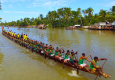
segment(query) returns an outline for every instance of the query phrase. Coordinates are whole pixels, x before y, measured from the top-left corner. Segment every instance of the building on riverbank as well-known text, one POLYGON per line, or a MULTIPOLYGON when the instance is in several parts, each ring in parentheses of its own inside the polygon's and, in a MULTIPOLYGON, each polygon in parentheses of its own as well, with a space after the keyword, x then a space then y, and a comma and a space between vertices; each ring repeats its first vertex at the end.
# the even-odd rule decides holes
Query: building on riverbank
POLYGON ((112 24, 112 27, 114 31, 115 29, 115 20, 112 24))
POLYGON ((81 25, 74 25, 75 28, 81 28, 81 25))
POLYGON ((92 27, 88 29, 100 30, 112 30, 113 29, 112 24, 113 23, 105 22, 98 22, 100 23, 95 23, 95 24, 91 26, 92 27))

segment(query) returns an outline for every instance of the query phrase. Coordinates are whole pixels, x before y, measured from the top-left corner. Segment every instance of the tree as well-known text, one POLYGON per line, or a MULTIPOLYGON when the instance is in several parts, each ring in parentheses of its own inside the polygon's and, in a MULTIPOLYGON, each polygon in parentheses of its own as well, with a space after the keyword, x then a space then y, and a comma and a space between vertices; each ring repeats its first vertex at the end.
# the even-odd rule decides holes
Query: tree
POLYGON ((112 12, 115 12, 115 6, 112 6, 112 12))
POLYGON ((17 26, 19 26, 20 21, 18 19, 17 22, 17 26))
POLYGON ((81 24, 82 26, 82 17, 81 12, 81 8, 78 8, 77 11, 81 24))
MULTIPOLYGON (((99 13, 98 14, 94 14, 93 16, 93 12, 94 10, 90 7, 84 10, 81 10, 81 8, 77 8, 76 12, 75 10, 71 10, 71 8, 67 7, 65 7, 57 9, 57 12, 56 10, 50 11, 47 13, 46 17, 44 17, 44 19, 42 14, 38 15, 40 16, 36 18, 31 18, 31 19, 27 17, 28 18, 24 18, 16 21, 16 22, 14 21, 5 23, 1 23, 1 25, 5 25, 16 26, 14 25, 21 26, 36 25, 36 26, 42 23, 46 24, 47 25, 58 27, 68 27, 70 25, 81 24, 85 25, 89 25, 103 21, 107 21, 111 22, 115 20, 115 6, 112 6, 111 11, 108 11, 101 9, 99 13), (85 16, 82 16, 83 15, 85 16)), ((2 19, 1 17, 0 20, 2 19)))
POLYGON ((91 15, 92 15, 94 10, 90 7, 86 10, 86 14, 87 12, 90 17, 90 26, 92 22, 91 15))
POLYGON ((99 13, 99 16, 102 21, 106 21, 106 14, 107 14, 105 10, 101 9, 99 13))
POLYGON ((40 14, 41 21, 43 18, 43 16, 44 15, 40 14))

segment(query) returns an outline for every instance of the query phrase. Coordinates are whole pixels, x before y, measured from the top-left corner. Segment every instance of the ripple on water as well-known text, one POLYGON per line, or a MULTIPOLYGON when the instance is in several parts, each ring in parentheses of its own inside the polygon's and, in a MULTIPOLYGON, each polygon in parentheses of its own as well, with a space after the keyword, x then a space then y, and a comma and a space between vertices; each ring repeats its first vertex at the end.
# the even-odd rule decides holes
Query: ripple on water
POLYGON ((81 76, 77 74, 76 70, 72 70, 70 73, 66 73, 70 76, 73 76, 79 78, 83 78, 81 76))

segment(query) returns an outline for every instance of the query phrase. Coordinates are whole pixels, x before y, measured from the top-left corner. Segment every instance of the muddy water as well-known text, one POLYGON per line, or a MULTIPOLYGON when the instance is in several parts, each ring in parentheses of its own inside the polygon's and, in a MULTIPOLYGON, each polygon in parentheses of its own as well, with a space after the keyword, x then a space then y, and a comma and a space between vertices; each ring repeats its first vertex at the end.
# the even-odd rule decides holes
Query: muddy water
MULTIPOLYGON (((0 80, 76 80, 74 79, 81 80, 94 80, 96 76, 82 71, 81 70, 79 75, 76 74, 76 70, 69 67, 65 66, 65 69, 63 69, 63 65, 59 63, 52 60, 46 59, 44 59, 44 57, 38 54, 30 52, 30 51, 23 47, 22 47, 15 43, 11 41, 5 37, 1 34, 1 26, 0 28, 0 80)), ((27 31, 27 28, 22 28, 18 30, 17 28, 11 27, 10 29, 14 32, 19 33, 21 34, 22 32, 28 35, 28 37, 34 40, 42 41, 43 42, 48 44, 52 44, 55 47, 63 47, 65 51, 66 50, 69 49, 69 50, 73 49, 75 51, 79 50, 78 51, 78 56, 80 57, 83 52, 87 55, 91 54, 93 56, 91 57, 97 56, 100 58, 106 58, 108 59, 103 67, 105 72, 106 73, 112 76, 112 78, 108 78, 108 80, 114 80, 115 68, 114 69, 115 63, 115 31, 103 31, 83 30, 71 30, 57 29, 47 28, 46 30, 42 30, 35 28, 29 28, 29 31, 27 31)), ((104 62, 104 61, 101 61, 97 63, 99 64, 97 65, 102 66, 104 62)), ((98 77, 97 80, 103 80, 106 78, 100 77, 98 77)), ((85 61, 84 60, 85 63, 90 64, 89 62, 85 61)), ((90 56, 88 59, 91 60, 90 56)), ((6 26, 5 29, 7 29, 6 26)))

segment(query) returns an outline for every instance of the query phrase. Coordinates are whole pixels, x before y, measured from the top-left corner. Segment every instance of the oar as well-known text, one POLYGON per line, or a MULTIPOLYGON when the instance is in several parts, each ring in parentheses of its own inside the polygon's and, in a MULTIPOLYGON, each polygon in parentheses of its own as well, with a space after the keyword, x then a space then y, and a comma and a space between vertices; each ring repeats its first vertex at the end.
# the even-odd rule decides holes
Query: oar
POLYGON ((64 62, 64 58, 63 61, 63 70, 65 67, 64 62))
MULTIPOLYGON (((64 59, 63 59, 63 70, 65 68, 65 65, 64 65, 64 59)), ((64 54, 64 53, 63 53, 64 54)), ((64 56, 64 55, 63 55, 64 56)))
POLYGON ((44 56, 46 60, 46 54, 44 52, 44 56))
POLYGON ((93 60, 92 56, 90 54, 91 59, 93 60))
POLYGON ((54 59, 56 63, 56 61, 55 54, 54 55, 54 59))
POLYGON ((48 56, 50 60, 50 53, 48 53, 48 56))
POLYGON ((105 60, 102 66, 102 69, 104 65, 107 60, 105 60))
MULTIPOLYGON (((79 74, 79 72, 78 61, 77 62, 77 74, 79 74)), ((77 60, 78 58, 78 51, 77 53, 77 60)), ((76 58, 76 57, 75 56, 75 58, 76 58)))

